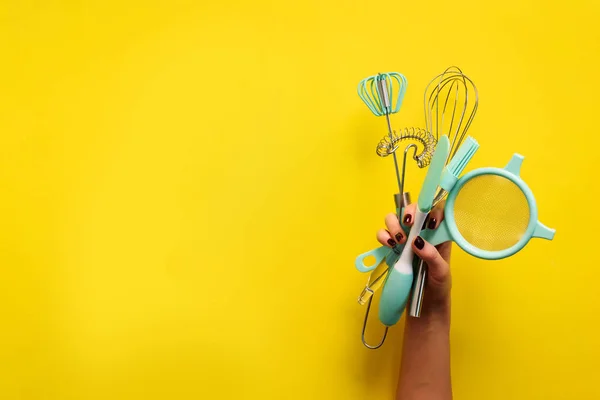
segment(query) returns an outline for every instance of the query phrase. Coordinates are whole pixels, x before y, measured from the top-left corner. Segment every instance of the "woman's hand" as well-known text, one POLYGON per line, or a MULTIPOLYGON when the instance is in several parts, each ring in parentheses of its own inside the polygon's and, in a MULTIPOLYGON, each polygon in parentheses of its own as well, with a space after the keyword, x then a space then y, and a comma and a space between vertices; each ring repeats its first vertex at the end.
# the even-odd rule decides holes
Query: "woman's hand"
MULTIPOLYGON (((429 265, 421 318, 406 318, 401 367, 397 398, 403 400, 433 399, 452 400, 452 389, 450 371, 450 348, 449 341, 450 319, 450 300, 451 278, 449 263, 450 257, 451 243, 447 242, 435 247, 428 243, 419 236, 411 244, 416 255, 429 265)), ((402 231, 397 217, 390 213, 385 219, 387 230, 380 230, 377 234, 378 240, 383 244, 390 247, 406 242, 406 236, 402 231)), ((430 211, 425 223, 428 229, 437 229, 443 218, 443 202, 430 211)), ((403 225, 413 226, 416 204, 406 206, 402 217, 403 225)))
MULTIPOLYGON (((449 314, 450 302, 451 278, 450 265, 451 242, 446 242, 434 247, 419 236, 411 244, 416 255, 428 265, 428 274, 423 302, 422 318, 434 314, 449 314)), ((377 232, 377 238, 380 243, 392 248, 397 244, 402 244, 406 242, 406 237, 395 214, 391 213, 385 217, 386 230, 382 229, 377 232)), ((440 225, 444 215, 443 211, 444 203, 440 202, 430 213, 424 224, 429 229, 435 229, 440 225)), ((411 204, 405 208, 402 218, 404 226, 412 227, 416 210, 416 204, 411 204)))

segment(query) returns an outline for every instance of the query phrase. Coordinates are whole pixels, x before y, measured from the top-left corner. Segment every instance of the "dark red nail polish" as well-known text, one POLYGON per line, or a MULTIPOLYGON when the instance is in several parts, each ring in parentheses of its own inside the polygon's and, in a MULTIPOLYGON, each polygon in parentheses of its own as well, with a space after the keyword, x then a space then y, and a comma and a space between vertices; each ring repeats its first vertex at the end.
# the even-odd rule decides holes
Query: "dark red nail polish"
POLYGON ((409 224, 412 220, 412 216, 409 214, 407 214, 404 218, 404 224, 409 224))
POLYGON ((417 236, 414 241, 414 244, 417 249, 422 250, 424 246, 424 240, 419 236, 417 236))
POLYGON ((436 221, 437 222, 435 218, 431 218, 429 221, 428 226, 429 229, 435 229, 436 225, 436 221))
POLYGON ((387 242, 390 246, 394 247, 396 244, 396 242, 392 239, 391 238, 387 240, 387 242))
POLYGON ((397 242, 400 242, 402 240, 403 236, 401 233, 397 233, 395 236, 397 242))

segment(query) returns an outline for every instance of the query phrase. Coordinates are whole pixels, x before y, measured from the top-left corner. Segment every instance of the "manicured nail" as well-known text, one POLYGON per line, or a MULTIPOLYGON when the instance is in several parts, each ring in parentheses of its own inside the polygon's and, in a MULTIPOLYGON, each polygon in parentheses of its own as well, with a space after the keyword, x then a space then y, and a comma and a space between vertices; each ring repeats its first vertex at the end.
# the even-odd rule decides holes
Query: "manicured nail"
POLYGON ((392 239, 391 238, 387 240, 387 243, 392 247, 394 247, 396 244, 396 242, 392 239))
POLYGON ((402 232, 401 234, 400 232, 396 234, 395 237, 396 241, 399 242, 401 241, 403 237, 402 232))
POLYGON ((414 245, 420 250, 422 250, 424 246, 424 240, 419 236, 417 236, 414 241, 414 245))
POLYGON ((426 217, 421 228, 421 230, 425 229, 427 227, 429 219, 429 216, 426 216, 426 217))
POLYGON ((412 216, 409 214, 407 214, 404 218, 404 224, 409 224, 412 220, 412 216))
POLYGON ((435 229, 436 225, 436 221, 437 222, 435 218, 431 218, 429 221, 428 226, 429 229, 435 229))

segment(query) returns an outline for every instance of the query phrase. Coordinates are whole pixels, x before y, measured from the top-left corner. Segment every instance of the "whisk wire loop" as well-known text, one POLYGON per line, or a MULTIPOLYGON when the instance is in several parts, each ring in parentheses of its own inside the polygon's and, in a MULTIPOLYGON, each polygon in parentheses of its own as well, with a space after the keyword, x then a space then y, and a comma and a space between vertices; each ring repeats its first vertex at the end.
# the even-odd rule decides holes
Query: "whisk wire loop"
POLYGON ((426 130, 434 135, 437 140, 441 135, 446 135, 450 138, 451 147, 448 159, 452 158, 465 138, 468 130, 475 116, 478 106, 478 92, 476 87, 469 77, 463 74, 459 67, 448 67, 443 73, 432 79, 426 88, 424 98, 424 104, 426 124, 426 130))

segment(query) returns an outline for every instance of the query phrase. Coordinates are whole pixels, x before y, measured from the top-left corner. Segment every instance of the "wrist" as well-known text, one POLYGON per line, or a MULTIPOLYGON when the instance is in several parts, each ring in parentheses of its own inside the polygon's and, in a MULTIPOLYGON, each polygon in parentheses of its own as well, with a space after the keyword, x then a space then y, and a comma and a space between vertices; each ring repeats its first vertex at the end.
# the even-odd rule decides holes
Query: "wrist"
POLYGON ((420 317, 417 318, 413 317, 407 317, 406 322, 407 325, 415 325, 425 327, 432 327, 436 329, 449 330, 451 315, 450 297, 449 296, 443 299, 434 299, 437 301, 425 301, 420 317))

